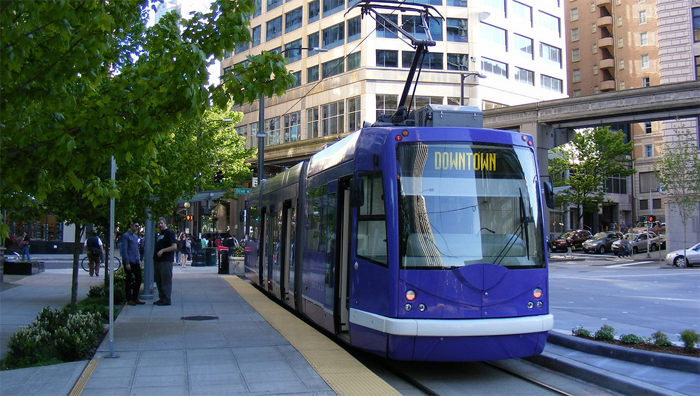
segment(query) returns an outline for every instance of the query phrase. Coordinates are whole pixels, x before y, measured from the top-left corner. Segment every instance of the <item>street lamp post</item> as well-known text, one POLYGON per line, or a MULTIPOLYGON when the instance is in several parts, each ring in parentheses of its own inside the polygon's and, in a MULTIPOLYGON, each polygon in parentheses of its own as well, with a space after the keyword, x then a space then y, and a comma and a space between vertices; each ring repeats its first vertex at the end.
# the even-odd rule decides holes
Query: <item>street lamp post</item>
MULTIPOLYGON (((266 135, 264 125, 265 95, 261 93, 259 100, 259 107, 258 130, 256 137, 258 140, 258 184, 262 183, 264 176, 264 148, 266 135)), ((321 52, 326 52, 329 50, 324 48, 314 47, 310 48, 306 47, 296 47, 285 49, 279 52, 281 54, 288 51, 303 50, 321 52)))
POLYGON ((460 105, 464 106, 464 100, 465 94, 464 96, 465 86, 465 79, 471 76, 474 76, 480 78, 486 78, 486 75, 482 74, 478 72, 468 72, 466 73, 462 73, 460 74, 461 78, 461 92, 460 99, 461 97, 460 105))

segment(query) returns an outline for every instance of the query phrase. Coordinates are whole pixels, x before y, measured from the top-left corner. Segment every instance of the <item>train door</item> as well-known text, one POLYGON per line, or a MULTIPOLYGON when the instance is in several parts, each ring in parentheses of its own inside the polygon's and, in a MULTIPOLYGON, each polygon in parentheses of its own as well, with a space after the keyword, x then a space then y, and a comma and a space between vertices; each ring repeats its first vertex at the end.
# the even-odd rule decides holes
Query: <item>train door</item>
POLYGON ((270 223, 270 215, 268 212, 267 208, 262 208, 260 220, 261 220, 261 230, 260 239, 258 247, 259 251, 260 269, 260 286, 267 290, 267 284, 269 280, 269 275, 268 271, 269 265, 269 253, 270 223))
POLYGON ((349 262, 350 237, 351 233, 350 198, 349 180, 341 181, 341 185, 338 195, 338 217, 337 240, 338 244, 337 249, 338 277, 338 300, 335 320, 336 322, 336 333, 343 334, 348 334, 349 329, 348 325, 349 321, 349 262))
POLYGON ((293 305, 293 294, 290 290, 290 285, 293 285, 293 273, 294 269, 293 260, 294 253, 293 249, 294 229, 294 211, 291 200, 286 200, 283 205, 282 218, 282 231, 280 255, 281 272, 280 289, 280 299, 285 302, 293 305))

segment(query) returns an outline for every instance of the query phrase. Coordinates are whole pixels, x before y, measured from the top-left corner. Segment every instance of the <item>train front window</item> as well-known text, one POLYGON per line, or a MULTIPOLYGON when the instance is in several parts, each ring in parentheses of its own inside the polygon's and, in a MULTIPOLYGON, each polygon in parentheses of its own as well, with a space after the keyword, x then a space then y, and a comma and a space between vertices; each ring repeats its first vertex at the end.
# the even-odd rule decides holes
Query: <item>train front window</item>
POLYGON ((537 200, 539 185, 536 174, 534 154, 526 148, 462 143, 405 143, 397 146, 399 233, 401 265, 403 269, 449 269, 474 264, 490 263, 512 268, 544 267, 544 250, 540 214, 537 200))

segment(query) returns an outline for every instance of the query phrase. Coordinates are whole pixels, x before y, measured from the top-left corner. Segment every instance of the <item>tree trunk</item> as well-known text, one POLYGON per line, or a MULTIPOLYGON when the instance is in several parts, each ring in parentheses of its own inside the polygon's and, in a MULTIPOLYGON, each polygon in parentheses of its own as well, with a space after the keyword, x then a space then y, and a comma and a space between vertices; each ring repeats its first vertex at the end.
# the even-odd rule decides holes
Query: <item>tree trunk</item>
POLYGON ((78 286, 79 262, 79 258, 81 251, 82 244, 80 242, 84 227, 76 224, 74 236, 73 257, 72 277, 71 290, 71 299, 70 301, 71 307, 70 311, 73 314, 77 313, 77 302, 78 286))

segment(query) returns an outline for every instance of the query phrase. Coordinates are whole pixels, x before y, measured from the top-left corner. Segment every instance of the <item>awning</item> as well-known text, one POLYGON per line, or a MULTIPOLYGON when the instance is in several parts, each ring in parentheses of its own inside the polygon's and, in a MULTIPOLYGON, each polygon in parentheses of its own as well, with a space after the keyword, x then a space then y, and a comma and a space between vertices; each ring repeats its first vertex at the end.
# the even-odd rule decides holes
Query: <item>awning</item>
POLYGON ((203 191, 196 193, 193 197, 189 199, 181 198, 176 204, 181 205, 187 202, 193 203, 194 202, 201 202, 209 200, 213 201, 214 200, 218 199, 228 192, 228 190, 218 190, 214 191, 203 191))

